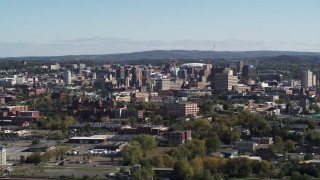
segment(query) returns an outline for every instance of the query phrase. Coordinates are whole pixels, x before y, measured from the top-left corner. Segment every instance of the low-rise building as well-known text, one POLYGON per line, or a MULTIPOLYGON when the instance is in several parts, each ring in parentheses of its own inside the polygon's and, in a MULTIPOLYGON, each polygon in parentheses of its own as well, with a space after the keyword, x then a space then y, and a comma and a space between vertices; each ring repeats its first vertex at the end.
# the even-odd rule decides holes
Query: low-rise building
POLYGON ((252 137, 252 141, 258 144, 264 144, 268 145, 273 144, 273 138, 271 137, 261 137, 263 138, 257 137, 252 137))
POLYGON ((222 153, 224 158, 233 158, 238 155, 238 150, 237 149, 227 148, 226 149, 222 149, 220 152, 222 153))
POLYGON ((192 134, 191 130, 187 130, 183 131, 175 131, 168 133, 168 138, 167 136, 169 144, 178 145, 183 144, 187 141, 192 139, 192 134))
POLYGON ((120 142, 112 141, 107 141, 109 142, 104 142, 100 144, 95 146, 96 149, 105 149, 109 151, 114 151, 118 152, 122 150, 125 145, 129 143, 127 142, 123 142, 125 141, 120 142))
POLYGON ((84 137, 73 137, 69 139, 69 143, 86 144, 97 144, 105 142, 109 139, 115 135, 92 135, 94 136, 84 137))
POLYGON ((256 143, 251 141, 240 141, 236 143, 237 150, 241 152, 248 152, 253 153, 256 147, 256 143))
POLYGON ((168 103, 163 106, 163 114, 171 116, 175 116, 182 117, 190 115, 196 116, 199 111, 199 108, 197 104, 196 103, 188 102, 182 102, 178 103, 168 103))
POLYGON ((35 144, 29 147, 29 151, 34 152, 44 152, 49 149, 53 149, 57 146, 54 146, 57 144, 53 141, 49 141, 45 142, 40 142, 39 144, 35 144))

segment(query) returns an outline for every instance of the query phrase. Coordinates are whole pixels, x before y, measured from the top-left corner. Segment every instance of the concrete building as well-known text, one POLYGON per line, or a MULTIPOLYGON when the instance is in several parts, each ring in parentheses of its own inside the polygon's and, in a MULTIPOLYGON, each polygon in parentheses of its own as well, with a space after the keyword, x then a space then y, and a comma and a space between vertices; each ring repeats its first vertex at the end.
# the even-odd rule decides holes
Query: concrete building
POLYGON ((313 73, 313 72, 309 70, 304 70, 306 71, 302 71, 301 76, 301 87, 306 88, 316 86, 316 77, 313 73))
POLYGON ((170 79, 160 79, 156 81, 156 85, 158 90, 169 90, 170 88, 170 79))
POLYGON ((65 70, 64 73, 64 81, 66 85, 71 84, 71 77, 72 79, 71 75, 71 71, 69 70, 65 70))
POLYGON ((116 78, 119 79, 125 79, 126 75, 126 70, 124 66, 120 66, 122 67, 118 67, 120 68, 116 70, 116 78))
POLYGON ((58 70, 60 67, 61 66, 57 63, 53 64, 51 64, 50 67, 51 70, 58 70))
POLYGON ((242 72, 243 67, 244 63, 244 62, 245 61, 242 60, 238 61, 237 67, 238 71, 238 72, 242 72))
POLYGON ((147 86, 145 85, 150 85, 151 83, 151 71, 148 69, 143 72, 143 76, 142 85, 147 86))
POLYGON ((257 77, 256 72, 256 67, 252 65, 243 65, 242 71, 242 75, 243 79, 248 80, 256 80, 257 77))
POLYGON ((214 75, 214 79, 213 83, 214 92, 218 93, 222 92, 231 91, 233 90, 233 86, 234 86, 238 84, 238 77, 233 75, 233 70, 229 68, 225 68, 222 72, 223 73, 217 73, 214 75))
POLYGON ((142 78, 141 69, 138 67, 133 67, 131 71, 132 71, 132 75, 131 84, 132 87, 136 87, 140 86, 140 85, 142 82, 142 78))
POLYGON ((97 144, 105 142, 109 139, 113 137, 115 135, 92 135, 94 136, 84 137, 73 137, 69 139, 70 144, 71 143, 86 144, 97 144))
POLYGON ((6 165, 6 147, 2 146, 0 146, 0 165, 6 165))
POLYGON ((131 100, 131 96, 129 95, 116 95, 115 97, 115 101, 120 102, 130 102, 131 100))

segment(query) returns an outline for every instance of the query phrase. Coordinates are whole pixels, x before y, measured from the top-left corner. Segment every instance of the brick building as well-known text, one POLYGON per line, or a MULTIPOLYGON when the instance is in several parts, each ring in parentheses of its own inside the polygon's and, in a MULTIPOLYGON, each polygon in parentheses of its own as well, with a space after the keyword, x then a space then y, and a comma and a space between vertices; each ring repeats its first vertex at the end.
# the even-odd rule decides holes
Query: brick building
POLYGON ((188 102, 182 102, 178 103, 170 103, 166 104, 162 107, 163 112, 162 112, 163 114, 171 116, 171 115, 176 116, 182 117, 190 115, 196 116, 199 111, 199 108, 197 104, 196 103, 188 102))
POLYGON ((192 138, 192 134, 191 130, 187 130, 183 131, 175 131, 168 133, 168 138, 167 136, 169 144, 177 145, 182 144, 184 144, 187 140, 191 140, 192 138))

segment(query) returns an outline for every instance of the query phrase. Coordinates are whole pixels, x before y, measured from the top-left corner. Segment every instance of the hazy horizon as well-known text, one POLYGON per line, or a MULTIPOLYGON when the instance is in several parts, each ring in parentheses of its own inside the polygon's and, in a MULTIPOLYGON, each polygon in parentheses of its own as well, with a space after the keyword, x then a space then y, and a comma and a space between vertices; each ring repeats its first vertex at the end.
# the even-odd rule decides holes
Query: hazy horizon
POLYGON ((61 1, 63 0, 49 1, 34 0, 26 1, 17 1, 5 0, 0 2, 0 21, 2 25, 0 29, 0 57, 43 56, 51 56, 125 53, 156 50, 205 50, 210 51, 215 44, 215 51, 255 51, 259 50, 278 51, 320 52, 320 38, 316 37, 320 29, 320 15, 317 9, 320 5, 320 1, 312 0, 306 2, 291 0, 275 1, 277 0, 263 1, 246 0, 240 1, 235 0, 225 1, 212 1, 206 0, 199 2, 184 0, 171 1, 167 0, 151 2, 146 0, 136 1, 119 0, 101 1, 95 0, 91 1, 79 0, 61 1))

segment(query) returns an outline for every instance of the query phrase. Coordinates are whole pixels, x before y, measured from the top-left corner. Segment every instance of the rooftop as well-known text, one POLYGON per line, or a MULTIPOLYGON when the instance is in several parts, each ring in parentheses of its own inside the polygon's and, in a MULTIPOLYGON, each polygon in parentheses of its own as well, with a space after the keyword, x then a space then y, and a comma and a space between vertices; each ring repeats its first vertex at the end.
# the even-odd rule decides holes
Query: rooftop
POLYGON ((70 138, 71 140, 82 139, 89 139, 87 140, 96 139, 103 140, 108 139, 113 137, 115 135, 92 135, 94 136, 84 137, 74 137, 70 138))

